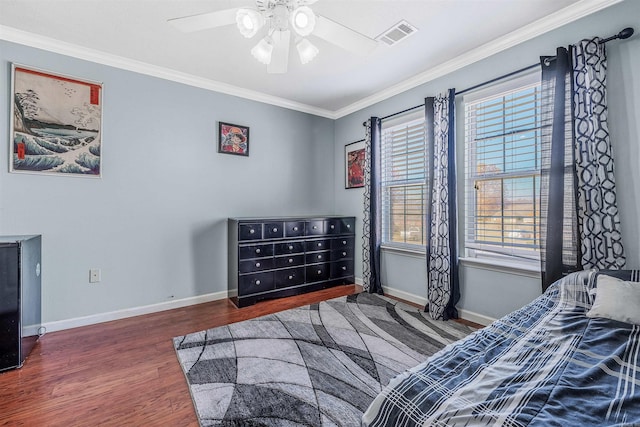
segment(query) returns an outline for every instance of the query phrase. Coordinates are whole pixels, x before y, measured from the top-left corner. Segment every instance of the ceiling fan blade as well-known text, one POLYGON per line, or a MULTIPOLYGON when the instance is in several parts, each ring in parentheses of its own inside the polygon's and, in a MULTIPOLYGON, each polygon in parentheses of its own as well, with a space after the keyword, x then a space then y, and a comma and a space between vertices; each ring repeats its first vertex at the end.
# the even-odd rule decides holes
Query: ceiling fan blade
POLYGON ((377 46, 378 42, 356 31, 323 16, 317 15, 315 27, 312 34, 325 40, 337 46, 357 54, 365 55, 371 52, 377 46))
POLYGON ((169 19, 167 22, 183 32, 194 32, 211 28, 233 24, 236 22, 236 15, 238 8, 228 9, 207 13, 177 18, 169 19))
POLYGON ((289 29, 284 31, 275 31, 272 36, 274 43, 274 49, 273 49, 271 62, 267 66, 267 72, 272 74, 287 73, 290 44, 291 32, 289 29))

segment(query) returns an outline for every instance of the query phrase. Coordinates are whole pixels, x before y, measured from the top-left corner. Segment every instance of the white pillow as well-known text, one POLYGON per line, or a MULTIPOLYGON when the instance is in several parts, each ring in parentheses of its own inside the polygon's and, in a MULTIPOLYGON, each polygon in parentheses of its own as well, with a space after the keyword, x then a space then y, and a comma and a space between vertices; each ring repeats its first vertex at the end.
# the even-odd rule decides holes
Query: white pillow
POLYGON ((596 297, 593 305, 585 316, 592 318, 601 317, 637 325, 640 325, 640 282, 624 281, 620 279, 604 275, 597 276, 596 293, 596 297))

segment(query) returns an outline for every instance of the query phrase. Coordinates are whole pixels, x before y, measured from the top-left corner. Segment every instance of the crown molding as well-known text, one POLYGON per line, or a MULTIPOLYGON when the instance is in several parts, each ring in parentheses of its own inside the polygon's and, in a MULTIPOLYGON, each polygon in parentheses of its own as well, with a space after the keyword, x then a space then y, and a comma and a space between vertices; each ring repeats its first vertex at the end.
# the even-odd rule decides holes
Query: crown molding
POLYGON ((4 40, 96 63, 155 77, 204 89, 268 104, 318 116, 335 119, 335 114, 331 111, 296 102, 286 99, 204 78, 135 60, 65 42, 6 26, 0 24, 0 40, 4 40))
POLYGON ((368 97, 362 99, 343 108, 333 111, 324 109, 255 91, 192 75, 80 46, 5 26, 0 24, 0 39, 64 55, 188 85, 204 89, 335 120, 360 110, 448 74, 550 31, 616 4, 625 0, 582 0, 557 12, 483 45, 466 53, 368 97))
POLYGON ((467 52, 454 59, 441 64, 390 87, 374 95, 362 99, 344 108, 334 111, 335 119, 340 118, 360 110, 448 74, 529 40, 623 1, 625 0, 582 0, 508 34, 467 52))

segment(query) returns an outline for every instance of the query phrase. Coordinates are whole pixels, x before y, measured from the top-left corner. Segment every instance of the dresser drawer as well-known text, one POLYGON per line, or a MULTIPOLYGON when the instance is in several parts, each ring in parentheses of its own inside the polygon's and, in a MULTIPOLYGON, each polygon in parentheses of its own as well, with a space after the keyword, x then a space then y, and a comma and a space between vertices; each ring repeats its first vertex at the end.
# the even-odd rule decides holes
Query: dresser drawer
POLYGON ((265 239, 280 238, 284 237, 284 230, 282 222, 272 222, 264 224, 264 229, 263 233, 265 239))
POLYGON ((305 234, 308 235, 323 235, 324 233, 324 221, 322 220, 311 220, 313 221, 309 221, 305 222, 305 234))
POLYGON ((325 221, 325 230, 326 234, 340 234, 341 232, 341 220, 339 219, 332 219, 325 221))
POLYGON ((300 253, 304 253, 304 242, 300 241, 294 241, 296 242, 291 242, 277 243, 273 246, 275 247, 274 253, 277 257, 277 255, 282 255, 300 253))
POLYGON ((331 239, 330 246, 331 249, 352 248, 354 247, 354 238, 352 237, 340 237, 342 238, 337 238, 331 239))
POLYGON ((255 258, 268 257, 273 256, 274 252, 273 244, 261 244, 259 245, 255 245, 239 246, 239 253, 240 259, 246 259, 255 258))
POLYGON ((274 261, 273 258, 263 258, 261 259, 257 259, 241 261, 239 263, 239 271, 242 275, 242 273, 246 273, 272 269, 274 265, 274 261))
POLYGON ((305 263, 308 264, 317 263, 321 263, 329 261, 330 257, 330 252, 328 251, 323 251, 321 252, 306 253, 305 256, 305 263))
POLYGON ((276 268, 280 268, 291 267, 305 264, 305 256, 302 254, 296 254, 298 255, 293 255, 278 257, 275 258, 275 264, 276 268))
POLYGON ((300 221, 289 221, 285 223, 285 237, 296 237, 304 235, 305 226, 304 222, 300 221))
POLYGON ((262 223, 253 223, 249 224, 239 224, 239 240, 258 240, 262 239, 262 223))
POLYGON ((330 268, 329 270, 329 264, 318 264, 314 265, 306 266, 305 270, 306 278, 306 283, 321 281, 329 279, 330 268))
POLYGON ((353 260, 332 262, 330 266, 330 278, 338 278, 350 276, 354 275, 353 268, 353 260))
POLYGON ((274 290, 274 277, 273 272, 263 272, 261 273, 256 273, 239 276, 239 288, 238 290, 240 295, 245 295, 274 290))
POLYGON ((355 218, 342 218, 341 220, 340 218, 341 226, 340 224, 341 233, 351 233, 351 232, 355 233, 355 218))
POLYGON ((328 249, 329 249, 330 244, 329 240, 312 240, 305 242, 305 252, 322 251, 328 249))
POLYGON ((353 258, 353 249, 350 247, 345 247, 345 248, 334 250, 331 251, 331 253, 330 257, 331 261, 336 261, 344 259, 349 259, 353 258))
POLYGON ((305 271, 304 267, 297 267, 299 268, 294 268, 279 270, 275 272, 275 288, 281 288, 299 285, 305 283, 305 271))

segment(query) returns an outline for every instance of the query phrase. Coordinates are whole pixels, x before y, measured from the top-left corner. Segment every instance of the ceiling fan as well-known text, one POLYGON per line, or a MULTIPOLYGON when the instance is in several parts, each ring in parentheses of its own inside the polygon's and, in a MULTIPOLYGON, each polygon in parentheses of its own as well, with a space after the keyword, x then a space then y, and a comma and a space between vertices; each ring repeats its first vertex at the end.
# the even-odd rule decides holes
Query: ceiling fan
POLYGON ((359 54, 367 54, 376 47, 377 41, 321 15, 316 15, 309 6, 318 0, 256 0, 256 8, 247 7, 228 9, 207 13, 171 19, 167 21, 182 32, 193 32, 228 25, 236 24, 241 34, 248 38, 255 36, 262 28, 266 27, 266 34, 250 52, 260 62, 267 65, 267 73, 287 73, 290 46, 292 37, 297 49, 300 60, 304 64, 312 60, 318 53, 318 49, 306 37, 310 35, 318 37, 346 50, 359 54))

